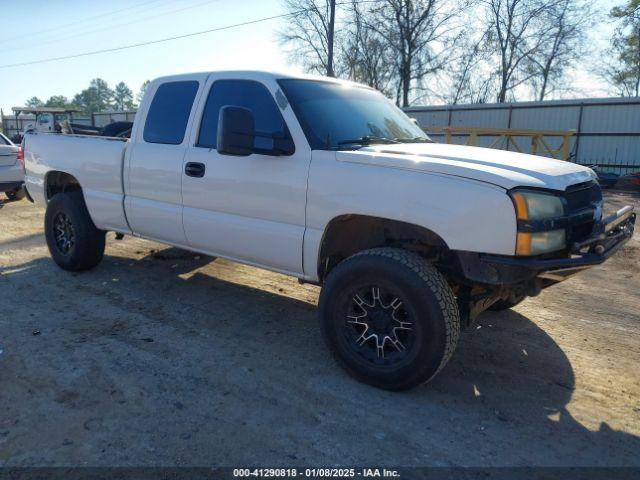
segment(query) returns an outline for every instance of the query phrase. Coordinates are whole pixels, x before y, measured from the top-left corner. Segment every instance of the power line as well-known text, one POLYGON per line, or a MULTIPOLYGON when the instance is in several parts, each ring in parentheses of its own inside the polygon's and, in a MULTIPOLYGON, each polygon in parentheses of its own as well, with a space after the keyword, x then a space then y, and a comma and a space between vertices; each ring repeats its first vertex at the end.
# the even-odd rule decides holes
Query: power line
POLYGON ((91 21, 91 17, 74 22, 76 26, 70 26, 62 25, 51 29, 47 29, 42 33, 35 31, 33 33, 34 39, 30 33, 29 40, 37 41, 36 45, 55 40, 62 35, 66 35, 78 33, 87 33, 91 34, 95 28, 120 22, 128 18, 136 18, 144 14, 148 11, 157 11, 165 7, 169 7, 175 4, 175 0, 152 0, 132 7, 128 7, 128 11, 119 14, 115 14, 127 9, 116 10, 115 13, 97 16, 105 18, 99 18, 91 21))
MULTIPOLYGON (((71 22, 46 29, 40 30, 31 34, 38 36, 50 32, 69 27, 74 25, 81 24, 87 21, 110 16, 129 10, 137 9, 143 6, 161 1, 162 0, 151 0, 132 6, 125 7, 117 10, 87 17, 76 20, 71 22)), ((0 39, 0 42, 8 41, 8 39, 0 39)))
POLYGON ((129 49, 156 44, 205 34, 264 22, 280 18, 283 18, 299 14, 307 10, 304 10, 291 13, 262 18, 250 21, 229 25, 186 34, 149 41, 105 49, 80 53, 71 55, 50 58, 11 64, 0 65, 0 69, 10 68, 57 61, 101 54, 129 49))
MULTIPOLYGON (((44 63, 96 55, 113 52, 162 43, 206 34, 264 22, 277 19, 299 15, 311 9, 302 9, 297 11, 253 20, 195 32, 143 42, 116 47, 57 57, 48 58, 24 62, 10 64, 0 65, 0 69, 5 69, 44 63)), ((356 4, 367 3, 378 3, 385 0, 361 0, 356 4)), ((337 3, 338 6, 346 3, 337 3)))
MULTIPOLYGON (((56 37, 46 40, 46 39, 38 43, 38 48, 71 39, 90 34, 117 29, 130 25, 155 19, 163 16, 175 14, 191 9, 212 3, 220 0, 205 0, 205 1, 188 6, 164 12, 151 16, 139 18, 128 22, 115 24, 100 28, 96 28, 84 27, 85 31, 81 31, 67 36, 60 37, 56 37)), ((35 45, 28 45, 12 49, 14 51, 33 48, 35 45)))

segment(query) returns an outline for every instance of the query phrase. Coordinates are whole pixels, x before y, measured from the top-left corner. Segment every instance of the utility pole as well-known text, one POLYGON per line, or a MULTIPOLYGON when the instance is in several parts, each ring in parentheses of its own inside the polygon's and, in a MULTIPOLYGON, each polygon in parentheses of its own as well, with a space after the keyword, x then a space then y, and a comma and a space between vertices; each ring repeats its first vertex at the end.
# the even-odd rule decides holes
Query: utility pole
POLYGON ((335 16, 336 0, 328 0, 330 8, 330 16, 328 28, 328 33, 327 37, 328 43, 327 75, 327 76, 331 77, 335 77, 334 66, 334 40, 335 20, 335 16))

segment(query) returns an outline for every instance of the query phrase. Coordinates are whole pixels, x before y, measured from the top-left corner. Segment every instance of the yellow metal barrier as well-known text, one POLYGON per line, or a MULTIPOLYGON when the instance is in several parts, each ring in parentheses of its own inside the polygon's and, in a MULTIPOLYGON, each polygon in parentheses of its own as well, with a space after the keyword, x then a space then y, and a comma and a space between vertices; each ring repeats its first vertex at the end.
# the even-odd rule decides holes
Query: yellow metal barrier
POLYGON ((576 130, 563 131, 524 129, 508 129, 488 128, 457 126, 448 126, 444 127, 429 127, 424 129, 429 133, 445 133, 445 143, 449 144, 453 143, 453 136, 469 136, 465 144, 469 146, 476 146, 478 137, 481 136, 496 137, 487 148, 500 148, 501 141, 504 145, 504 149, 508 150, 510 145, 519 153, 529 153, 534 154, 549 155, 554 158, 568 160, 570 156, 570 139, 575 134, 576 130), (531 140, 529 152, 525 152, 523 148, 519 145, 514 137, 529 137, 531 140), (554 138, 561 138, 560 145, 556 148, 551 148, 549 137, 554 138))

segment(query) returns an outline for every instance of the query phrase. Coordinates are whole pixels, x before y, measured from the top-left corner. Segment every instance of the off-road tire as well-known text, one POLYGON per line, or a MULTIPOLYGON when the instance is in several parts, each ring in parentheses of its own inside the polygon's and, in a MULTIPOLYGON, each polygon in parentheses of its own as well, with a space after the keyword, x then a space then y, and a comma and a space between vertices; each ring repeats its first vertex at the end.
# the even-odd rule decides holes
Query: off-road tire
POLYGON ((491 305, 488 309, 492 311, 500 311, 504 310, 509 309, 519 304, 526 299, 526 295, 521 294, 517 294, 511 293, 508 298, 499 300, 491 305))
POLYGON ((96 228, 89 214, 81 190, 67 193, 59 193, 53 196, 47 206, 45 217, 45 235, 50 254, 57 265, 68 271, 81 271, 93 268, 102 260, 105 247, 105 232, 96 228), (73 230, 74 236, 74 245, 65 253, 59 248, 56 242, 55 221, 59 214, 64 215, 68 220, 73 230))
POLYGON ((26 195, 23 188, 19 188, 14 190, 6 192, 5 193, 6 197, 11 201, 15 201, 24 199, 26 195))
POLYGON ((429 263, 417 254, 397 248, 374 248, 356 254, 339 263, 328 275, 320 296, 319 308, 324 339, 337 360, 353 377, 362 382, 387 390, 405 390, 429 381, 446 365, 455 350, 460 332, 460 319, 456 299, 445 278, 429 263), (361 285, 379 285, 397 293, 416 328, 411 350, 406 359, 396 365, 382 366, 367 362, 358 357, 356 345, 349 346, 343 334, 347 320, 344 305, 350 302, 349 292, 361 285))

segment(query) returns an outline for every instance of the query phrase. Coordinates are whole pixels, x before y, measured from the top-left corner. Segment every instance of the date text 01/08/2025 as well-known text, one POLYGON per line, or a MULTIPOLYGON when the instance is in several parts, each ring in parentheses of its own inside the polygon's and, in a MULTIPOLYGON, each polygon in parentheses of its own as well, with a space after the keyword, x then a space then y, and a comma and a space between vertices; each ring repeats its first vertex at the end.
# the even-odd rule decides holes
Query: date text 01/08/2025
POLYGON ((293 478, 297 477, 312 478, 352 478, 356 477, 371 478, 399 478, 400 474, 397 470, 382 468, 363 468, 359 469, 351 468, 308 468, 304 469, 290 468, 256 468, 252 469, 246 468, 233 469, 233 476, 237 478, 249 477, 278 478, 293 478))

